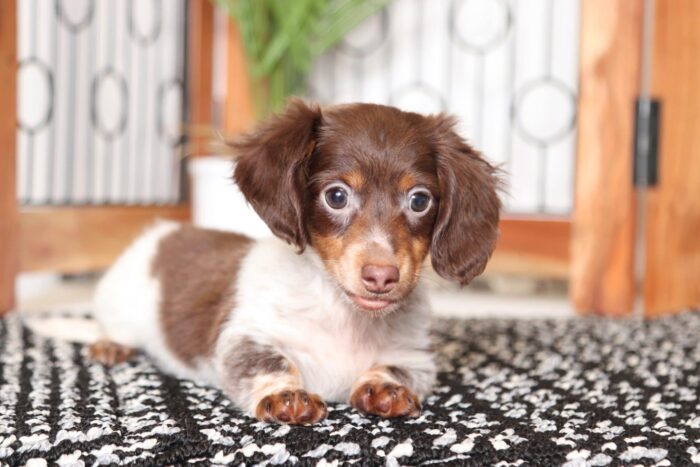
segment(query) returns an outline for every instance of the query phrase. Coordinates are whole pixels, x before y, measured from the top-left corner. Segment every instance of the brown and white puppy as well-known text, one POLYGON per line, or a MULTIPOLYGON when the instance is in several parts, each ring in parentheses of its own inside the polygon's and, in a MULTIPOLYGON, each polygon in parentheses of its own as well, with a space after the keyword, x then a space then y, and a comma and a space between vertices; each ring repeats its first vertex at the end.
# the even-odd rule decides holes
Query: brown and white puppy
POLYGON ((121 257, 100 282, 96 296, 96 313, 106 337, 92 348, 95 356, 108 363, 128 355, 130 348, 140 348, 152 356, 164 370, 186 377, 205 379, 221 387, 239 407, 262 420, 298 424, 314 423, 326 417, 325 401, 348 401, 360 411, 385 417, 414 416, 420 412, 420 401, 430 390, 436 374, 428 336, 429 310, 418 278, 428 252, 438 274, 464 285, 483 270, 496 243, 500 207, 495 169, 453 131, 454 119, 443 115, 423 116, 380 105, 352 104, 322 109, 293 100, 286 110, 234 145, 238 159, 234 179, 250 203, 279 239, 255 241, 240 235, 204 230, 164 221, 145 232, 121 257))

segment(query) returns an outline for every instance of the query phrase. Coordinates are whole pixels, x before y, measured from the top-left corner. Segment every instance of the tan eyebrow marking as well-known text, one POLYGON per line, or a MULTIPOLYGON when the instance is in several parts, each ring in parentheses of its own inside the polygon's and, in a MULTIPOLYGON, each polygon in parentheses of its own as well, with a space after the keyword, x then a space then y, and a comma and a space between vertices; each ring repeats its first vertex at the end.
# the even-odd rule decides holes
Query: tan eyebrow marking
POLYGON ((417 181, 413 175, 409 173, 406 173, 400 178, 399 183, 399 187, 401 191, 407 192, 417 184, 417 181))
POLYGON ((343 174, 341 178, 348 185, 355 190, 359 189, 363 186, 364 182, 364 178, 361 172, 357 171, 354 171, 343 174))

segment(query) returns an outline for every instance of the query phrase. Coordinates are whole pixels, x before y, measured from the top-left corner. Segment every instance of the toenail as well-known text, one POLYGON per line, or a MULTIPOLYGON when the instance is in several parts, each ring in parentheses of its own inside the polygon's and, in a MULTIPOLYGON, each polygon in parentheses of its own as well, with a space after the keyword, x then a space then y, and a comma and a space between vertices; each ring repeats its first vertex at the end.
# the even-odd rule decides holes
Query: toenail
POLYGON ((291 401, 291 393, 287 391, 281 394, 283 401, 285 405, 290 405, 291 401))

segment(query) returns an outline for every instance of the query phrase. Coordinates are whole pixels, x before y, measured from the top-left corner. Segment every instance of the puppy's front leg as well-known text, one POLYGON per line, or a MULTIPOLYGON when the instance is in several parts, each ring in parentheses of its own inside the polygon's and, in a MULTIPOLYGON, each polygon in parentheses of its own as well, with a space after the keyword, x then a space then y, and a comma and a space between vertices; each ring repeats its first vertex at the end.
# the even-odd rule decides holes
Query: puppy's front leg
POLYGON ((409 372, 398 367, 383 365, 378 365, 373 367, 358 380, 352 388, 350 402, 353 407, 362 412, 387 418, 406 417, 415 417, 420 414, 421 408, 419 397, 410 389, 412 380, 409 372))
POLYGON ((311 424, 323 420, 327 414, 327 406, 318 395, 310 394, 303 390, 300 374, 295 365, 279 351, 270 345, 257 342, 252 337, 241 337, 232 342, 220 355, 217 364, 222 386, 232 400, 240 407, 247 410, 262 421, 292 424, 311 424))

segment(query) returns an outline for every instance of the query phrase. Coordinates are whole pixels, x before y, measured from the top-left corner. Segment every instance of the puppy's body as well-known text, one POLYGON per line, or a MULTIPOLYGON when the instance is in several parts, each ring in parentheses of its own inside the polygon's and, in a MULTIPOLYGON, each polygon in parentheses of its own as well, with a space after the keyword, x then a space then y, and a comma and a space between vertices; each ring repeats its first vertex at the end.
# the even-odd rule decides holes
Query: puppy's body
MULTIPOLYGON (((180 375, 205 379, 219 385, 237 405, 264 420, 291 423, 314 423, 326 415, 324 400, 349 402, 360 411, 385 417, 414 416, 420 412, 420 398, 427 393, 436 375, 428 340, 429 313, 418 278, 428 252, 438 274, 463 285, 482 272, 496 243, 500 203, 496 193, 495 169, 453 131, 454 121, 447 116, 423 116, 384 106, 357 104, 320 109, 294 100, 285 112, 272 118, 233 145, 238 158, 234 178, 248 201, 279 239, 256 242, 239 235, 204 230, 163 222, 150 229, 120 258, 98 287, 96 312, 110 342, 145 349, 165 369, 180 375)), ((94 347, 104 362, 129 353, 122 347, 105 344, 94 347)))
MULTIPOLYGON (((165 370, 178 376, 205 381, 225 388, 233 384, 217 376, 226 373, 230 354, 247 350, 240 343, 249 339, 255 343, 275 348, 297 365, 304 388, 328 401, 347 402, 353 385, 372 367, 385 366, 415 370, 415 392, 425 396, 433 381, 435 372, 428 337, 429 311, 421 286, 416 287, 400 311, 379 319, 358 312, 341 293, 322 267, 320 258, 311 249, 299 255, 291 246, 275 238, 254 241, 238 235, 199 229, 173 222, 160 221, 141 236, 119 259, 100 282, 95 297, 95 315, 108 339, 119 344, 144 350, 165 370), (189 254, 204 247, 214 262, 231 255, 231 244, 240 244, 240 265, 237 270, 214 272, 226 276, 217 290, 193 288, 176 307, 171 304, 164 306, 163 290, 188 285, 179 283, 178 274, 209 279, 217 267, 208 260, 188 261, 189 254), (224 307, 218 316, 194 312, 173 322, 171 314, 181 309, 193 311, 220 299, 224 307), (167 271, 162 266, 171 255, 180 255, 181 270, 167 271), (182 242, 190 250, 171 251, 167 245, 182 242), (191 345, 207 339, 208 332, 216 336, 208 346, 191 345), (227 237, 229 241, 215 241, 227 237)), ((243 391, 234 403, 254 414, 258 402, 253 391, 243 391)), ((250 367, 258 363, 251 359, 250 367)))

